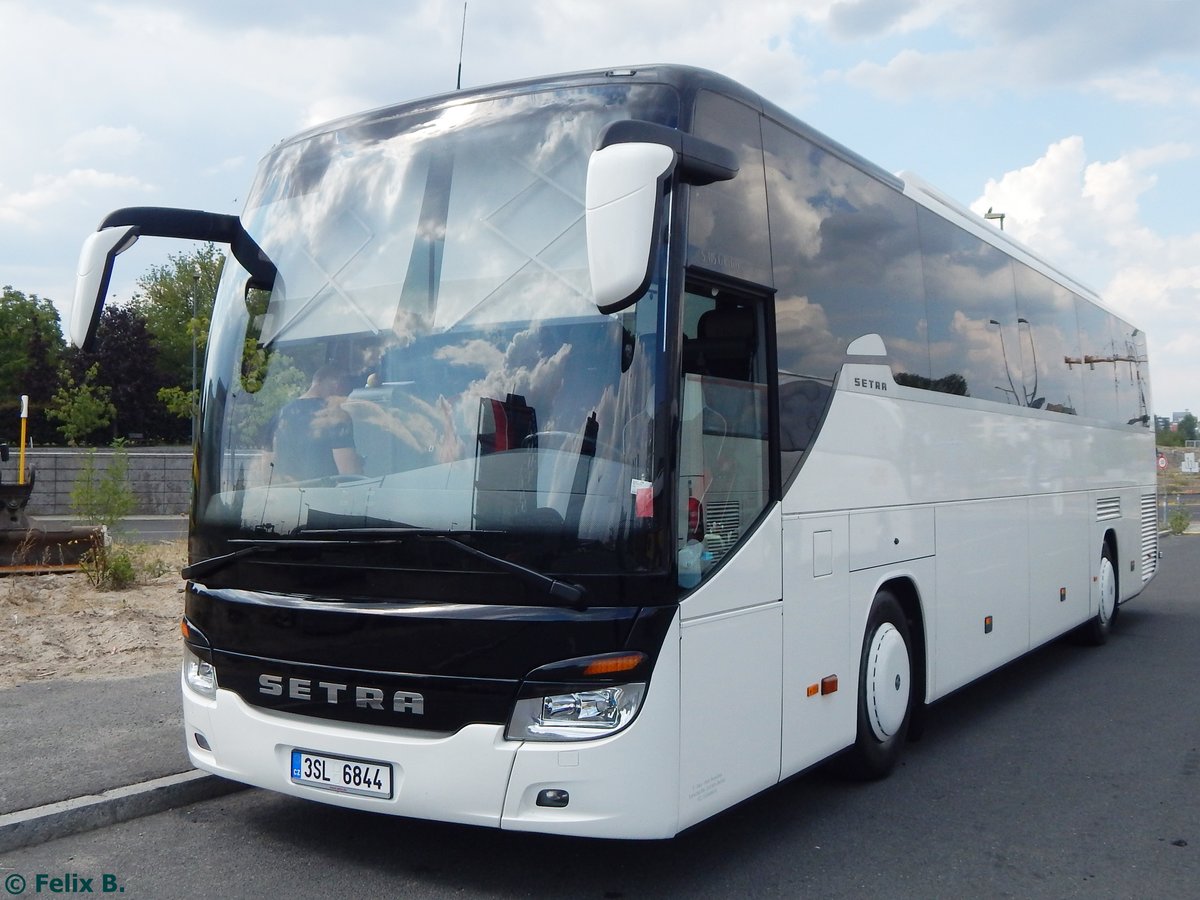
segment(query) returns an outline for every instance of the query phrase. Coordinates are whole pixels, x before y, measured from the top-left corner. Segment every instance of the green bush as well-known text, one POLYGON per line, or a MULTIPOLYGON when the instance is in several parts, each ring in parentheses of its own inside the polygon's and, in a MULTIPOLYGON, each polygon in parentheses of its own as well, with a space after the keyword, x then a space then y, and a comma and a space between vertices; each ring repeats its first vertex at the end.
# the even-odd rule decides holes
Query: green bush
POLYGON ((88 523, 112 528, 122 519, 131 514, 136 509, 136 499, 128 479, 128 453, 121 440, 113 443, 113 454, 106 468, 100 469, 97 464, 97 452, 94 448, 85 455, 80 472, 70 494, 70 504, 73 512, 88 523))
POLYGON ((133 585, 137 578, 137 571, 133 560, 129 553, 122 549, 116 549, 104 542, 103 538, 98 538, 80 560, 81 569, 92 585, 100 590, 122 590, 133 585))
POLYGON ((118 550, 109 554, 108 567, 108 580, 110 589, 119 590, 129 587, 136 581, 136 575, 134 563, 129 554, 122 550, 118 550))
POLYGON ((1168 518, 1168 528, 1171 534, 1176 535, 1183 534, 1186 530, 1190 523, 1191 515, 1186 509, 1178 508, 1171 512, 1168 518))
POLYGON ((92 585, 100 589, 118 590, 131 586, 137 578, 134 563, 128 552, 114 549, 108 541, 108 531, 136 509, 136 499, 128 479, 128 453, 120 440, 113 443, 113 453, 107 468, 98 468, 96 450, 89 451, 85 457, 80 473, 71 491, 71 507, 74 513, 91 525, 99 526, 88 550, 81 559, 81 568, 92 585))

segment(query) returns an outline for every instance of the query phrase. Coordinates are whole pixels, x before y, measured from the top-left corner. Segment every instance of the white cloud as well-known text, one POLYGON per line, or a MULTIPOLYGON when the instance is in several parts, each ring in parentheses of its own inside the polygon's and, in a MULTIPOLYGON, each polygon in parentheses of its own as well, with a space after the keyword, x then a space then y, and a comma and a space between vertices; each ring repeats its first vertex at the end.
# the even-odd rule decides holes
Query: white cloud
POLYGON ((5 193, 0 190, 0 223, 8 223, 36 229, 41 229, 45 218, 57 208, 69 205, 78 206, 94 193, 116 191, 131 194, 143 193, 150 188, 134 177, 87 169, 73 169, 63 174, 36 177, 30 189, 18 192, 5 193))
POLYGON ((1118 270, 1143 265, 1149 256, 1175 267, 1182 261, 1176 245, 1181 241, 1157 235, 1142 221, 1140 199, 1157 185, 1156 168, 1195 156, 1195 151, 1186 145, 1173 143, 1138 149, 1110 161, 1088 161, 1083 139, 1075 135, 1056 142, 1036 162, 987 182, 981 197, 970 206, 980 215, 989 208, 1006 214, 1006 228, 1015 236, 1054 260, 1074 260, 1076 270, 1101 272, 1114 279, 1118 270))
POLYGON ((1116 76, 1095 77, 1086 87, 1124 103, 1153 106, 1166 108, 1193 107, 1200 106, 1200 83, 1182 74, 1165 72, 1157 69, 1141 69, 1116 76))
POLYGON ((247 159, 245 155, 236 155, 222 160, 213 165, 207 167, 202 170, 202 174, 206 176, 211 176, 238 170, 246 165, 247 159))
POLYGON ((140 130, 131 126, 118 127, 112 126, 97 126, 69 136, 62 147, 62 159, 69 164, 85 163, 95 165, 98 159, 108 160, 126 158, 134 154, 141 146, 145 138, 140 130))
MULTIPOLYGON (((930 53, 907 49, 900 52, 885 64, 865 61, 854 66, 841 76, 851 85, 893 99, 910 99, 919 95, 957 97, 991 92, 985 85, 996 84, 998 67, 1007 69, 1010 63, 1001 52, 992 50, 954 51, 930 53)), ((1008 80, 1005 87, 1011 87, 1015 82, 1008 80)))
POLYGON ((1083 180, 1087 164, 1083 138, 1074 135, 1051 145, 1044 156, 1028 166, 1006 173, 998 180, 988 180, 981 198, 971 204, 972 210, 980 214, 991 208, 1005 215, 1005 227, 1010 233, 1054 258, 1076 249, 1070 237, 1073 223, 1095 214, 1083 197, 1083 180))
POLYGON ((1193 57, 1200 49, 1200 5, 1182 2, 1151 2, 1135 5, 1121 0, 1060 0, 1050 5, 1041 0, 1010 0, 1004 3, 979 3, 974 0, 929 0, 914 7, 910 3, 887 5, 874 0, 830 4, 825 12, 830 29, 845 36, 906 34, 930 29, 929 49, 904 49, 885 62, 865 60, 841 74, 850 84, 891 98, 916 96, 983 97, 1034 87, 1069 85, 1088 87, 1125 99, 1155 95, 1164 103, 1167 97, 1194 102, 1199 87, 1190 78, 1168 76, 1151 67, 1165 60, 1193 57))

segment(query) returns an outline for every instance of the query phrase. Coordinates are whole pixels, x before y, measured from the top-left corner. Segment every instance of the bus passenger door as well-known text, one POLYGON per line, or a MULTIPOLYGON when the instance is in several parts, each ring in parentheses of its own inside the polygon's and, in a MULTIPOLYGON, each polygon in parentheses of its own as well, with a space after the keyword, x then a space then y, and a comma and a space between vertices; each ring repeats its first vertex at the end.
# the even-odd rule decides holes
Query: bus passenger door
POLYGON ((810 517, 788 516, 783 517, 783 704, 781 777, 788 777, 854 742, 856 729, 857 666, 854 657, 850 629, 848 519, 847 514, 810 517))

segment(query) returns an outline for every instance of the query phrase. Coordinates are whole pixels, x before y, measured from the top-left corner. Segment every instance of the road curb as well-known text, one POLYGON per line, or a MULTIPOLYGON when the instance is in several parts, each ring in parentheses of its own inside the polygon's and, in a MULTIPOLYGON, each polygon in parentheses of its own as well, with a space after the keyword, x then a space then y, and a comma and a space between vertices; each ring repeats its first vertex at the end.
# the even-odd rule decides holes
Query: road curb
POLYGON ((246 785, 197 770, 192 770, 90 795, 7 814, 0 815, 0 852, 18 849, 185 805, 210 799, 244 789, 246 785))

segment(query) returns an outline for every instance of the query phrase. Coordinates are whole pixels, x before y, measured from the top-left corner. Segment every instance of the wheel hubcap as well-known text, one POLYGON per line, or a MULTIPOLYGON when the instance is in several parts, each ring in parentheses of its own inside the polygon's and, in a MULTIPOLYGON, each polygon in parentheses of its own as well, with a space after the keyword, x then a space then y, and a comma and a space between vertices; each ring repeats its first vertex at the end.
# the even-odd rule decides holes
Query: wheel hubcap
POLYGON ((886 621, 876 631, 872 637, 867 660, 867 670, 865 682, 867 711, 872 730, 878 740, 885 741, 897 733, 905 718, 909 704, 910 662, 904 638, 892 623, 886 621))

